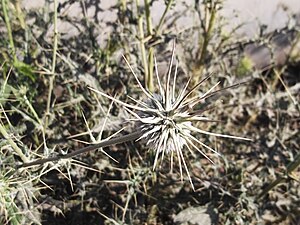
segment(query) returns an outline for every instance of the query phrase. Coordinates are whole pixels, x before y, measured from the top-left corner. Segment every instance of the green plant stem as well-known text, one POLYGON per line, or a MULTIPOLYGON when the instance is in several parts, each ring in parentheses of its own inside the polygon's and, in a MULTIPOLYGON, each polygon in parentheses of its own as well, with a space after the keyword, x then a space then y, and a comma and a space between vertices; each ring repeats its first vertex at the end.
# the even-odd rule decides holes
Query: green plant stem
POLYGON ((209 23, 207 28, 204 34, 204 39, 203 46, 202 46, 199 60, 199 64, 202 65, 203 63, 204 57, 207 51, 207 49, 212 33, 214 25, 214 23, 216 16, 216 11, 217 11, 215 7, 214 7, 211 12, 209 20, 209 23))
POLYGON ((139 34, 141 35, 139 36, 140 42, 140 46, 142 61, 144 69, 145 83, 146 88, 150 88, 147 86, 149 82, 149 75, 148 70, 149 72, 148 65, 146 50, 144 40, 143 24, 143 20, 141 16, 138 20, 139 34))
POLYGON ((210 14, 209 19, 208 25, 206 26, 205 27, 204 34, 204 38, 200 53, 199 58, 198 56, 198 61, 194 70, 197 75, 195 76, 191 83, 191 86, 193 86, 198 83, 201 78, 202 77, 200 77, 202 73, 204 60, 207 53, 207 48, 209 44, 212 34, 216 17, 217 11, 217 3, 215 3, 211 2, 212 6, 211 10, 210 12, 206 5, 206 10, 205 23, 208 19, 208 14, 210 14))
MULTIPOLYGON (((148 53, 149 51, 148 62, 148 76, 146 82, 146 86, 149 91, 152 92, 154 91, 153 77, 154 59, 154 51, 152 47, 150 47, 148 53)), ((152 24, 150 10, 150 5, 148 0, 144 0, 145 8, 146 23, 147 27, 148 36, 151 36, 152 38, 153 33, 153 29, 152 24)))
POLYGON ((145 13, 146 19, 147 29, 148 35, 152 35, 153 30, 151 18, 150 11, 150 5, 148 1, 149 0, 144 0, 145 8, 145 13))
POLYGON ((132 141, 138 139, 141 135, 141 133, 142 132, 138 131, 133 133, 119 137, 114 138, 107 140, 105 140, 99 143, 85 147, 64 155, 58 155, 58 156, 41 159, 32 162, 24 163, 18 168, 30 167, 36 165, 40 165, 48 162, 57 161, 57 160, 71 158, 79 154, 87 153, 88 152, 99 148, 103 148, 111 145, 118 144, 125 142, 132 141))
POLYGON ((57 49, 58 41, 57 21, 57 0, 54 0, 54 35, 53 40, 54 38, 53 49, 52 62, 51 73, 49 81, 49 86, 48 95, 45 118, 44 131, 48 127, 50 111, 51 99, 54 83, 55 78, 56 74, 55 74, 57 49))
POLYGON ((2 0, 2 5, 4 18, 6 25, 6 27, 9 39, 10 46, 12 53, 14 62, 17 61, 16 53, 14 44, 12 32, 10 24, 10 20, 8 15, 7 8, 6 0, 2 0))
POLYGON ((121 0, 121 3, 123 12, 125 12, 125 11, 127 7, 127 0, 121 0))
POLYGON ((14 5, 16 13, 17 18, 18 18, 19 23, 22 28, 23 29, 25 30, 26 28, 26 24, 23 12, 22 13, 21 0, 15 0, 11 2, 14 4, 14 5))
POLYGON ((127 4, 127 0, 119 0, 120 8, 120 21, 122 25, 123 23, 124 25, 126 16, 127 4))
POLYGON ((144 69, 145 86, 148 90, 149 89, 148 85, 149 81, 151 78, 149 78, 149 69, 148 64, 146 51, 144 39, 143 16, 139 14, 139 10, 140 2, 139 0, 136 0, 137 11, 138 21, 139 39, 140 44, 140 48, 142 60, 142 62, 144 69))
POLYGON ((42 126, 42 122, 39 117, 37 113, 32 105, 25 94, 23 95, 23 99, 24 99, 26 104, 29 108, 35 118, 39 124, 41 126, 42 126))
POLYGON ((29 160, 23 153, 22 151, 11 138, 2 124, 0 122, 0 132, 6 140, 7 140, 14 150, 24 163, 27 163, 29 160))
POLYGON ((300 151, 294 160, 294 161, 289 164, 286 169, 286 174, 283 176, 281 176, 279 177, 267 186, 258 197, 257 199, 261 199, 264 196, 271 190, 279 184, 286 180, 291 174, 293 171, 297 169, 300 165, 300 151))
POLYGON ((160 33, 161 28, 163 24, 168 11, 169 11, 173 2, 173 0, 169 0, 167 5, 163 13, 162 17, 161 17, 158 25, 156 29, 156 34, 159 35, 160 33))
POLYGON ((154 92, 153 74, 154 66, 154 51, 153 47, 150 47, 149 50, 149 55, 148 60, 149 64, 148 71, 149 69, 148 74, 147 87, 150 92, 154 92))

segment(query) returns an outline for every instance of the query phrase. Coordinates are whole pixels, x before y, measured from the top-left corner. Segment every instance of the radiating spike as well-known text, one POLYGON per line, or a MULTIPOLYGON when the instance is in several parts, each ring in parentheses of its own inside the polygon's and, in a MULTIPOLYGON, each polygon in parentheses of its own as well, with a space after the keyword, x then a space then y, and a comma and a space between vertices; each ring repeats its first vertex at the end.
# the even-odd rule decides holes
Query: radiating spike
POLYGON ((128 108, 130 108, 144 112, 153 112, 162 117, 163 117, 158 109, 146 108, 144 108, 136 106, 131 105, 123 102, 104 93, 102 93, 102 92, 90 87, 87 88, 101 95, 106 97, 111 100, 120 104, 128 108))
POLYGON ((182 102, 190 96, 200 85, 212 76, 212 73, 211 73, 203 79, 197 84, 189 91, 172 107, 175 109, 176 109, 180 106, 182 102))
POLYGON ((172 91, 172 104, 174 103, 175 99, 176 85, 177 81, 176 83, 177 78, 178 66, 178 62, 176 61, 175 71, 174 74, 173 84, 172 88, 173 86, 172 91))
POLYGON ((210 93, 210 94, 207 95, 203 97, 199 98, 199 100, 205 99, 211 97, 220 92, 222 92, 229 89, 242 85, 248 83, 248 81, 244 81, 246 82, 235 83, 237 84, 231 85, 226 87, 215 91, 210 93))
POLYGON ((204 98, 206 96, 214 89, 220 84, 220 81, 218 82, 206 92, 199 98, 204 98))
POLYGON ((228 135, 221 134, 205 131, 197 128, 193 126, 189 127, 189 129, 195 132, 201 133, 203 134, 210 135, 218 137, 228 138, 241 140, 252 141, 252 139, 243 137, 228 135))
POLYGON ((191 177, 187 166, 183 155, 181 150, 180 152, 180 156, 182 159, 185 169, 187 173, 188 177, 189 180, 193 190, 195 190, 191 177))
MULTIPOLYGON (((156 150, 155 161, 154 159, 153 170, 154 170, 157 164, 159 153, 160 155, 160 151, 161 147, 164 143, 167 137, 166 138, 166 133, 164 129, 162 127, 162 135, 160 141, 159 139, 159 143, 156 150)), ((164 153, 164 150, 163 151, 164 153)))
POLYGON ((160 94, 161 95, 163 99, 162 100, 163 104, 165 102, 165 98, 164 94, 165 94, 163 89, 161 83, 158 72, 158 68, 156 58, 154 55, 155 68, 155 72, 159 88, 160 94))
POLYGON ((215 163, 203 152, 190 140, 188 139, 190 138, 184 137, 189 144, 194 148, 202 155, 210 162, 213 164, 215 163))
POLYGON ((145 89, 140 82, 137 76, 132 68, 130 64, 124 55, 123 54, 123 59, 124 59, 127 65, 135 78, 136 82, 137 80, 138 85, 145 95, 149 98, 155 102, 159 102, 158 101, 154 96, 153 98, 152 94, 145 89))
POLYGON ((175 50, 175 46, 176 44, 174 39, 173 44, 173 46, 171 59, 169 63, 168 73, 167 76, 165 88, 165 96, 166 104, 165 108, 168 112, 169 111, 171 106, 170 89, 170 78, 172 70, 173 60, 174 62, 175 50))

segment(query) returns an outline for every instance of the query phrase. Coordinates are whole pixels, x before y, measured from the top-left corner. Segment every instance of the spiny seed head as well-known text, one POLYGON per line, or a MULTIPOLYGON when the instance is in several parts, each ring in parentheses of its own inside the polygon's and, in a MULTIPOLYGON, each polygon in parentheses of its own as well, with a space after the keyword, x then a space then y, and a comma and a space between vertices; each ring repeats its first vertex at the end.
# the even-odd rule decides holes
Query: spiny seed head
POLYGON ((146 143, 147 147, 154 150, 155 154, 153 169, 156 168, 160 155, 162 162, 166 153, 171 156, 171 170, 172 168, 173 156, 177 156, 182 181, 183 173, 182 167, 184 167, 193 189, 194 189, 192 181, 185 159, 187 152, 197 151, 212 163, 214 162, 205 154, 204 149, 208 150, 219 156, 219 153, 195 137, 194 134, 200 134, 244 140, 251 140, 246 138, 228 135, 220 134, 202 130, 194 126, 196 122, 210 122, 214 121, 202 115, 209 108, 198 110, 194 108, 206 99, 217 93, 231 87, 215 90, 220 82, 216 84, 203 95, 192 95, 200 85, 208 79, 211 75, 207 76, 192 88, 188 90, 190 78, 180 92, 176 88, 177 72, 178 64, 176 63, 175 71, 172 78, 171 75, 175 52, 175 42, 174 42, 171 59, 169 65, 168 72, 164 84, 161 83, 158 73, 156 60, 154 57, 155 63, 155 69, 159 93, 151 93, 143 87, 134 71, 125 57, 124 58, 139 86, 145 95, 147 100, 143 101, 136 100, 130 97, 137 105, 132 105, 125 103, 102 92, 92 89, 98 93, 122 105, 129 113, 133 115, 136 127, 141 133, 140 137, 136 140, 141 140, 146 143))
POLYGON ((149 148, 153 149, 157 152, 160 153, 165 151, 167 154, 176 149, 176 144, 181 149, 187 144, 185 139, 180 135, 180 130, 186 133, 190 134, 190 129, 188 129, 192 124, 191 122, 184 119, 188 114, 185 112, 177 112, 173 110, 166 110, 162 101, 162 96, 155 94, 153 96, 157 101, 156 103, 151 99, 145 102, 150 108, 155 109, 160 109, 159 113, 153 112, 140 112, 139 115, 145 122, 137 121, 136 127, 141 130, 142 136, 139 138, 144 141, 149 148), (146 119, 149 122, 145 123, 146 119), (159 144, 162 142, 164 144, 159 144), (175 145, 175 141, 177 142, 175 145))

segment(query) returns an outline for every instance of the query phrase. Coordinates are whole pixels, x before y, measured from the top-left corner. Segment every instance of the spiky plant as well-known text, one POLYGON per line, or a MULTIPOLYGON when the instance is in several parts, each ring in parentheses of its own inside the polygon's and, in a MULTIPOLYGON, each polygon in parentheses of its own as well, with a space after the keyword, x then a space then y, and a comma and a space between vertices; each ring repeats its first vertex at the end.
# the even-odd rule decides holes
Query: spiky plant
POLYGON ((130 134, 119 137, 109 138, 98 143, 74 151, 64 155, 59 155, 54 157, 41 159, 31 162, 22 164, 20 167, 28 167, 62 159, 70 158, 76 155, 115 144, 133 140, 145 142, 147 146, 155 152, 155 157, 152 169, 156 168, 160 155, 162 163, 165 155, 169 155, 171 162, 171 171, 173 168, 174 156, 178 159, 181 180, 183 180, 183 166, 185 170, 192 187, 194 189, 193 183, 188 168, 185 158, 189 152, 197 151, 212 163, 213 162, 202 148, 204 148, 217 155, 221 155, 217 151, 207 145, 198 139, 194 134, 210 135, 218 137, 238 139, 241 140, 251 140, 247 138, 215 133, 203 130, 195 126, 199 122, 215 122, 202 114, 211 108, 196 109, 196 107, 210 97, 221 91, 240 85, 240 83, 227 87, 221 89, 215 90, 220 82, 217 83, 202 95, 195 93, 198 87, 212 75, 207 76, 192 88, 188 90, 191 78, 190 78, 181 91, 177 92, 176 86, 178 63, 176 63, 174 75, 171 77, 172 70, 175 54, 175 41, 174 43, 171 58, 164 85, 159 78, 156 59, 154 57, 155 65, 155 71, 159 93, 152 93, 145 89, 142 85, 134 71, 125 57, 123 58, 131 71, 139 87, 145 95, 146 100, 142 101, 129 97, 136 103, 133 105, 123 102, 100 91, 89 87, 89 89, 123 106, 134 118, 135 126, 137 131, 130 134))
POLYGON ((156 59, 155 59, 155 71, 159 93, 152 93, 145 89, 142 85, 134 71, 125 57, 124 58, 142 92, 145 94, 146 100, 140 101, 130 97, 137 105, 132 105, 125 103, 100 91, 90 88, 93 91, 123 106, 129 113, 133 115, 138 134, 133 138, 145 142, 147 146, 155 152, 155 157, 152 169, 156 168, 159 157, 163 160, 165 155, 170 155, 171 165, 172 170, 174 159, 176 155, 179 165, 181 181, 183 178, 183 166, 186 172, 193 189, 194 189, 193 183, 190 175, 186 161, 186 154, 194 150, 198 151, 202 155, 212 163, 214 163, 200 147, 201 146, 219 156, 219 153, 209 146, 196 138, 193 134, 199 134, 210 135, 218 137, 231 138, 243 140, 251 140, 247 138, 214 133, 200 129, 194 125, 198 122, 210 122, 214 121, 203 115, 204 111, 208 110, 208 108, 199 110, 195 109, 197 105, 201 104, 205 99, 219 92, 232 87, 237 86, 237 84, 223 89, 215 90, 220 82, 216 84, 205 93, 201 95, 194 93, 200 85, 208 79, 210 75, 206 77, 191 89, 187 90, 191 79, 189 79, 183 89, 177 93, 176 83, 177 79, 177 73, 178 63, 176 63, 175 70, 173 77, 171 76, 175 53, 175 41, 174 43, 170 62, 164 86, 159 78, 156 59))

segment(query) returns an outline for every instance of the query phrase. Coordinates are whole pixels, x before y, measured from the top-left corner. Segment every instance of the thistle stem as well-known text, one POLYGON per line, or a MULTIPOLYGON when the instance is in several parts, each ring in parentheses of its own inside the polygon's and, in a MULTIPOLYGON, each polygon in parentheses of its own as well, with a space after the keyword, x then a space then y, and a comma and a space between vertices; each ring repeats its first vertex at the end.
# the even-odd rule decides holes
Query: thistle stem
POLYGON ((114 138, 107 140, 105 140, 99 143, 82 148, 79 149, 64 155, 60 155, 52 157, 37 160, 32 162, 24 163, 18 168, 30 167, 36 165, 40 165, 48 162, 57 161, 57 160, 71 158, 79 154, 87 153, 87 152, 100 148, 106 147, 111 145, 118 144, 125 142, 136 140, 141 136, 141 132, 140 131, 136 131, 136 132, 126 135, 119 137, 114 138))
POLYGON ((29 161, 27 157, 26 158, 26 154, 25 156, 22 151, 12 139, 8 133, 7 132, 4 126, 0 123, 0 132, 3 136, 8 142, 17 154, 22 160, 25 163, 29 161))
POLYGON ((54 16, 53 21, 54 19, 53 26, 54 26, 53 47, 52 60, 51 75, 49 81, 49 85, 47 101, 45 117, 44 130, 44 132, 47 128, 48 127, 51 104, 51 99, 54 86, 54 83, 56 75, 55 73, 56 67, 56 62, 58 43, 58 38, 57 19, 58 15, 57 10, 57 0, 54 0, 54 16))
POLYGON ((2 0, 2 4, 4 20, 6 24, 7 34, 8 34, 9 42, 10 46, 9 47, 11 51, 11 53, 13 57, 14 62, 18 61, 17 60, 16 51, 15 49, 13 36, 11 27, 10 23, 10 19, 8 13, 8 9, 7 2, 8 4, 7 0, 2 0))

